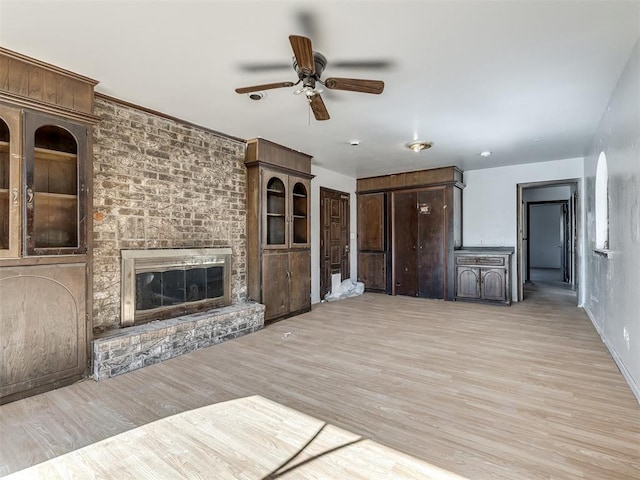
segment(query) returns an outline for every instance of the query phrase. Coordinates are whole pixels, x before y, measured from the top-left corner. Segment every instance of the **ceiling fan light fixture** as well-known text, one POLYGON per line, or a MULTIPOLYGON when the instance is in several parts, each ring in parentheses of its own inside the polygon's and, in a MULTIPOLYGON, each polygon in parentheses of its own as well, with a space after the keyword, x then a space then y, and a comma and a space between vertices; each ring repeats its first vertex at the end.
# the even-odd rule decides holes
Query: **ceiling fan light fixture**
POLYGON ((406 144, 407 147, 415 152, 419 152, 430 148, 433 146, 433 142, 427 141, 422 141, 418 140, 416 141, 410 142, 406 144))

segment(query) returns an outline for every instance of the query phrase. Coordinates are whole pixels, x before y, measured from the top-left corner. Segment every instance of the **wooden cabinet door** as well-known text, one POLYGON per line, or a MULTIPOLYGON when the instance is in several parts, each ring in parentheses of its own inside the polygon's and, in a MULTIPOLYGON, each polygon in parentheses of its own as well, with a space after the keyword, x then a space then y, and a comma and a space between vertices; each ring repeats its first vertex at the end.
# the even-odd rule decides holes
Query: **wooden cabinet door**
POLYGON ((265 320, 267 320, 285 315, 289 312, 289 257, 287 252, 281 253, 266 253, 263 255, 262 276, 262 297, 261 301, 265 306, 265 320))
POLYGON ((393 192, 393 199, 393 292, 397 295, 418 296, 418 257, 417 253, 418 237, 418 216, 416 210, 417 192, 393 192))
POLYGON ((21 174, 21 147, 22 141, 21 132, 20 111, 0 104, 0 257, 17 258, 20 254, 20 239, 21 229, 20 225, 21 188, 20 184, 21 174))
POLYGON ((311 275, 310 250, 302 250, 300 251, 291 251, 289 254, 289 307, 290 313, 309 308, 311 303, 310 295, 311 285, 311 275))
POLYGON ((505 273, 504 269, 499 269, 483 268, 481 271, 482 278, 481 283, 481 298, 485 300, 492 300, 505 302, 507 300, 506 295, 506 286, 505 273))
POLYGON ((481 281, 479 268, 463 266, 458 266, 456 274, 456 297, 461 298, 480 299, 480 287, 481 281))
POLYGON ((385 193, 374 193, 372 194, 362 194, 358 195, 358 214, 357 218, 358 246, 358 250, 375 251, 384 251, 384 203, 385 193))
POLYGON ((86 318, 85 311, 86 267, 84 264, 8 267, 0 269, 0 339, 0 398, 69 379, 81 378, 87 369, 86 358, 86 318))
POLYGON ((437 188, 417 192, 417 207, 413 205, 413 210, 417 212, 417 233, 418 237, 417 262, 418 288, 418 296, 425 298, 443 299, 445 295, 445 265, 446 253, 445 249, 446 227, 446 210, 444 206, 445 188, 437 188))
POLYGON ((358 280, 364 283, 366 290, 379 291, 386 291, 386 254, 378 252, 363 252, 358 254, 358 280))

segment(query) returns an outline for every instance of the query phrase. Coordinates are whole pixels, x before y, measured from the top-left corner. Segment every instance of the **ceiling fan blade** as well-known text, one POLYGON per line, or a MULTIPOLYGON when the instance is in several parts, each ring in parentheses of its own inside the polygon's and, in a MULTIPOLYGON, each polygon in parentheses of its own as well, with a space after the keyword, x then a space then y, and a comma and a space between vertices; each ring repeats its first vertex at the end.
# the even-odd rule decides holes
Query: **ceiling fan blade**
POLYGON ((317 43, 320 36, 319 34, 317 14, 310 10, 301 10, 295 13, 295 18, 302 32, 306 37, 314 38, 317 43))
POLYGON ((384 82, 377 80, 352 79, 346 78, 339 78, 333 77, 325 80, 324 85, 330 89, 350 91, 374 94, 381 94, 384 88, 384 82))
POLYGON ((393 66, 393 62, 389 60, 379 59, 377 60, 349 61, 339 61, 331 62, 331 68, 365 69, 380 69, 384 70, 388 69, 393 66))
POLYGON ((299 70, 306 75, 315 75, 315 63, 313 55, 312 44, 310 39, 304 36, 290 35, 289 38, 299 70))
POLYGON ((239 94, 249 93, 253 92, 266 90, 293 86, 295 84, 292 82, 280 82, 278 83, 272 83, 252 86, 246 87, 236 88, 235 92, 239 94))
POLYGON ((315 117, 319 121, 331 119, 325 105, 319 93, 309 97, 309 103, 315 117))
POLYGON ((240 70, 248 72, 263 72, 281 70, 290 70, 292 67, 291 62, 286 63, 282 62, 274 62, 272 63, 254 63, 240 64, 239 66, 240 70))

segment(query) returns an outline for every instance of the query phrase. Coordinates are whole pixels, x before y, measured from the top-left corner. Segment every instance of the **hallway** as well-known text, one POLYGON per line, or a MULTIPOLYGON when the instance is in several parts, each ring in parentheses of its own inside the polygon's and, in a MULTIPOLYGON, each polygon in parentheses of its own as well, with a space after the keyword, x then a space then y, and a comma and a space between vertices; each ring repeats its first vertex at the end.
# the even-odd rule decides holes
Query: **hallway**
POLYGON ((562 270, 551 268, 530 268, 530 281, 524 284, 524 301, 531 300, 553 302, 565 306, 577 306, 577 300, 576 291, 572 289, 570 284, 562 281, 562 270))

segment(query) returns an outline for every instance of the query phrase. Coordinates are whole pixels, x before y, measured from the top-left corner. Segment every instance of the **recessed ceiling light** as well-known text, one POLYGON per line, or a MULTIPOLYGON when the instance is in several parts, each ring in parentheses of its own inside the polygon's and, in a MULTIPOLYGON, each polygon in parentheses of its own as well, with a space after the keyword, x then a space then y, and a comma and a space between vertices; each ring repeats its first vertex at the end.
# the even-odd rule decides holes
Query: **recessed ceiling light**
POLYGON ((359 140, 354 139, 347 142, 352 146, 359 146, 360 142, 359 140))
POLYGON ((433 146, 433 142, 424 141, 420 141, 418 140, 416 141, 410 142, 406 144, 407 147, 412 150, 416 152, 419 152, 423 150, 431 148, 433 146))
POLYGON ((490 151, 484 151, 480 153, 480 156, 484 157, 488 157, 492 155, 492 152, 490 151))
POLYGON ((260 92, 251 92, 247 94, 250 99, 256 101, 262 100, 263 99, 267 96, 266 92, 258 91, 260 92))

